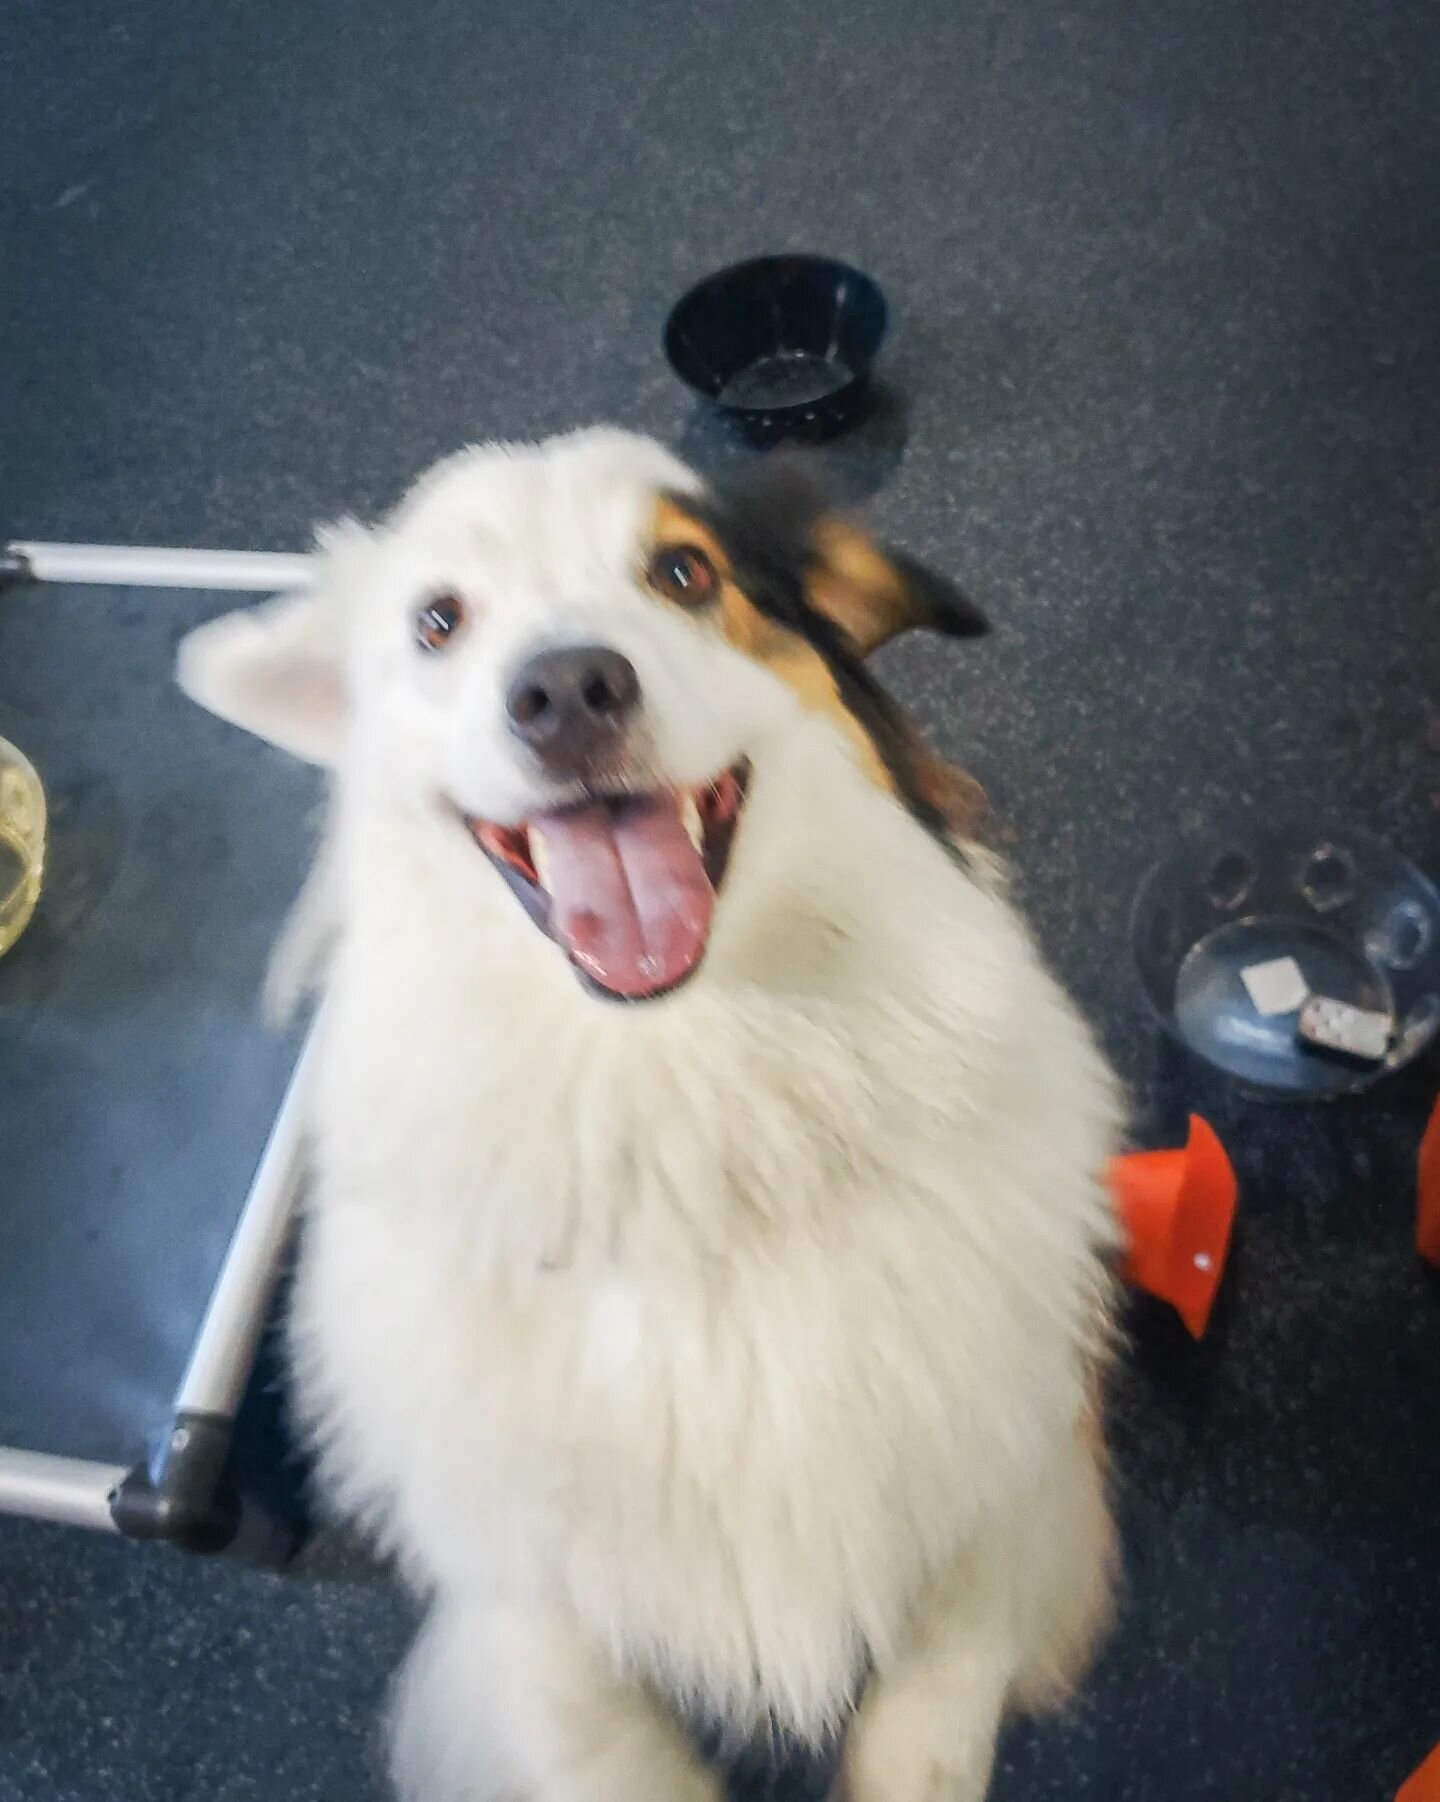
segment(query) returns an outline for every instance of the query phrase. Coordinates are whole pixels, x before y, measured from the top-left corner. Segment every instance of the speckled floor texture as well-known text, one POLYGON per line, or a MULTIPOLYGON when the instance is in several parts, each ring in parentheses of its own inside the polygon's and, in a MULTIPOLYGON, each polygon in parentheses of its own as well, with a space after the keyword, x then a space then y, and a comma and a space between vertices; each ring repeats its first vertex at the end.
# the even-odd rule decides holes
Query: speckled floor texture
MULTIPOLYGON (((1244 1210, 1237 1258, 1211 1340, 1195 1350, 1159 1311, 1140 1310, 1113 1415, 1128 1581, 1118 1634, 1068 1717, 1006 1734, 995 1802, 1384 1802, 1440 1734, 1440 1292, 1409 1252, 1413 1150, 1440 1073, 1434 1064, 1364 1102, 1317 1113, 1250 1106, 1156 1049, 1127 959, 1127 904, 1143 871, 1183 826, 1238 812, 1365 824, 1437 869, 1440 839, 1440 11, 1426 0, 1232 0, 1140 7, 1113 0, 735 0, 690 8, 647 0, 218 0, 24 1, 8 13, 0 69, 0 528, 23 537, 301 547, 312 519, 386 504, 421 464, 467 438, 540 433, 602 416, 656 431, 710 466, 739 455, 672 381, 657 351, 666 304, 690 279, 741 253, 798 245, 851 256, 884 282, 895 311, 883 406, 840 456, 840 479, 896 539, 960 576, 999 623, 983 649, 898 648, 888 673, 931 734, 988 785, 1038 931, 1133 1084, 1141 1140, 1169 1141, 1199 1104, 1237 1151, 1244 1210)), ((377 1802, 377 1715, 409 1621, 391 1580, 326 1536, 285 1576, 10 1521, 0 1525, 0 1798, 5 1802, 377 1802)), ((84 660, 85 639, 64 635, 53 655, 84 660)))

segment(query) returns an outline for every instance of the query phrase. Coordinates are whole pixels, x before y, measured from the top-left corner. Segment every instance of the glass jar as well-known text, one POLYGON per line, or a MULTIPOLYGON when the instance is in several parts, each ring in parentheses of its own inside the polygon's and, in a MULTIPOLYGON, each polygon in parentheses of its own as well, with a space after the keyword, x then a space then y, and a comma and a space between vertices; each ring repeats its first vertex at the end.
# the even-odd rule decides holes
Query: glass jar
POLYGON ((46 802, 40 778, 28 759, 12 744, 0 736, 0 956, 10 949, 29 922, 39 897, 42 879, 46 830, 46 802))

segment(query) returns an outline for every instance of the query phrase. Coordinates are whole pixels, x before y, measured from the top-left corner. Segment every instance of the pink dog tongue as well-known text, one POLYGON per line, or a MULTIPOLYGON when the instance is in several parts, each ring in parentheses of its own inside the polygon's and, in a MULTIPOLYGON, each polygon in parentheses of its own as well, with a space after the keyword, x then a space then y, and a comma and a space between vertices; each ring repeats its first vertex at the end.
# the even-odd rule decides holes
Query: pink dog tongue
POLYGON ((621 996, 641 997, 672 985, 690 972, 704 955, 715 898, 700 855, 685 832, 674 797, 654 796, 625 802, 619 809, 596 802, 532 820, 531 835, 541 837, 545 882, 550 894, 552 931, 579 965, 601 986, 621 996))

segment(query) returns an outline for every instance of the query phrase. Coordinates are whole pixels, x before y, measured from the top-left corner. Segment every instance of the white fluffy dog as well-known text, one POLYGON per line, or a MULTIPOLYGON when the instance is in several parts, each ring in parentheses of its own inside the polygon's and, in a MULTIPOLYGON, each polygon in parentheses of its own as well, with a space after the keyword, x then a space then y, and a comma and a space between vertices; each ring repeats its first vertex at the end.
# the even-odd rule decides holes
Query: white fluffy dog
POLYGON ((965 830, 966 783, 931 754, 863 668, 867 651, 912 624, 964 635, 984 623, 956 591, 789 491, 724 498, 648 440, 593 430, 540 445, 471 449, 439 465, 374 532, 349 524, 327 535, 316 589, 208 624, 182 647, 181 683, 212 711, 334 771, 332 823, 305 909, 330 937, 313 1112, 316 1172, 295 1315, 300 1387, 333 1493, 391 1547, 430 1605, 399 1694, 394 1757, 400 1788, 419 1802, 701 1802, 722 1792, 680 1723, 686 1716, 843 1747, 839 1791, 854 1802, 979 1802, 1004 1712, 1052 1697, 1081 1667, 1105 1612, 1112 1553, 1096 1414, 1108 1336, 1112 1218, 1101 1176, 1118 1117, 1112 1079, 965 830))

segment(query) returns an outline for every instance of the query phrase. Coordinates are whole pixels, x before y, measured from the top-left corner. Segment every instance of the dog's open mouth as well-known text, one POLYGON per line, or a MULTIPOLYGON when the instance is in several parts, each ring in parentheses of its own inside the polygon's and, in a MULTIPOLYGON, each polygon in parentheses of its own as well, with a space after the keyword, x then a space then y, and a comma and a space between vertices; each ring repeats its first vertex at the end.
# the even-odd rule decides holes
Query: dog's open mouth
POLYGON ((708 943, 717 893, 725 874, 750 775, 744 760, 695 789, 597 797, 538 816, 517 827, 501 827, 467 814, 466 823, 476 842, 499 868, 535 923, 562 947, 584 979, 603 994, 627 1001, 651 1000, 676 987, 699 968, 708 943))

